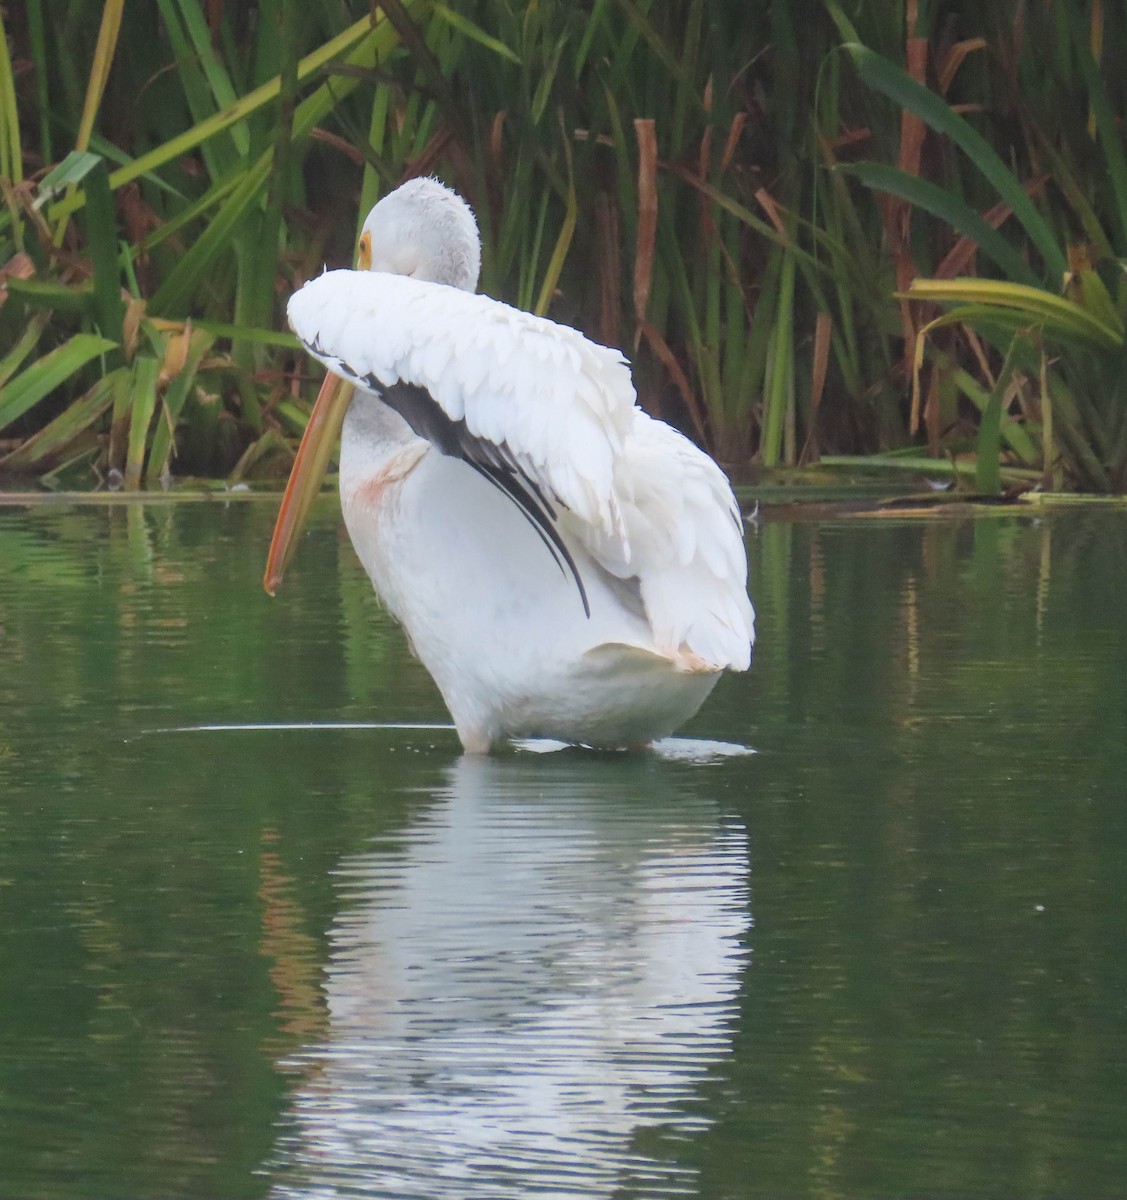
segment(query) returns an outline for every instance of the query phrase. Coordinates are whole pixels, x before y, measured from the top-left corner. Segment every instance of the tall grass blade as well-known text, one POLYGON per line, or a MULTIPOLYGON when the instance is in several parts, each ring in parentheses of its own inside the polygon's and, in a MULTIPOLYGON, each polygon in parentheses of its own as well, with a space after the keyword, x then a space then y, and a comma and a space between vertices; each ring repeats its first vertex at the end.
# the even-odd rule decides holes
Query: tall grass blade
POLYGON ((567 202, 565 217, 545 273, 540 293, 533 311, 539 316, 546 313, 556 290, 565 260, 572 243, 578 219, 578 203, 573 172, 570 145, 565 134, 564 142, 568 171, 567 202))
POLYGON ((1127 255, 1127 155, 1124 150, 1120 124, 1110 103, 1099 73, 1098 64, 1086 47, 1082 45, 1078 47, 1078 56, 1088 89, 1089 101, 1103 152, 1104 162, 1111 185, 1114 213, 1119 234, 1117 248, 1120 255, 1127 255))
POLYGON ((816 437, 818 412, 822 402, 829 368, 833 322, 829 314, 821 311, 816 318, 813 352, 807 437, 800 460, 803 464, 809 461, 817 455, 817 442, 816 437))
MULTIPOLYGON (((1034 465, 1040 456, 1037 446, 1027 427, 1010 418, 1003 407, 1000 422, 1000 437, 1013 454, 1025 464, 1034 465)), ((986 390, 966 371, 959 369, 951 374, 951 384, 975 405, 981 413, 985 412, 995 389, 986 390)))
MULTIPOLYGON (((241 230, 235 252, 237 271, 234 317, 236 325, 256 327, 270 324, 274 317, 275 285, 279 256, 285 238, 283 216, 286 205, 293 155, 293 122, 298 87, 297 70, 297 3, 293 0, 280 0, 277 17, 280 48, 279 75, 281 83, 276 115, 273 124, 273 145, 265 196, 241 230)), ((231 356, 238 366, 249 373, 266 364, 263 352, 255 343, 236 337, 231 348, 231 356)), ((253 399, 251 406, 244 405, 244 414, 251 418, 255 431, 260 431, 259 407, 253 399)))
POLYGON ((997 495, 1001 489, 1001 424, 1004 398, 1013 376, 1015 339, 1006 358, 1005 362, 982 413, 976 451, 975 487, 978 492, 984 495, 997 495))
MULTIPOLYGON (((98 38, 89 75, 83 107, 79 121, 74 150, 81 153, 87 150, 98 111, 100 107, 118 42, 125 0, 104 0, 98 38)), ((66 229, 67 214, 59 214, 54 234, 55 246, 61 246, 66 229)))
POLYGON ((205 230, 188 248, 172 270, 168 274, 150 300, 151 311, 160 315, 180 315, 188 308, 188 295, 195 290, 220 257, 230 252, 233 234, 254 205, 262 200, 270 169, 271 152, 267 151, 247 170, 241 173, 241 182, 224 202, 205 230))
POLYGON ((432 7, 433 14, 462 34, 500 56, 519 66, 522 60, 511 48, 502 41, 492 36, 462 13, 452 10, 444 3, 435 3, 432 7))
POLYGON ((826 10, 835 24, 843 42, 847 44, 859 43, 860 39, 855 26, 845 14, 837 0, 824 0, 826 10))
MULTIPOLYGON (((206 60, 181 22, 181 14, 195 6, 172 0, 157 0, 165 33, 172 51, 178 79, 193 120, 200 124, 215 114, 217 104, 211 81, 205 68, 206 60)), ((209 176, 215 178, 233 169, 246 153, 239 154, 226 139, 212 138, 200 144, 200 153, 209 176)), ((230 127, 231 134, 241 132, 246 143, 246 129, 241 123, 230 127)), ((227 95, 228 105, 235 102, 233 90, 219 86, 227 95)), ((214 56, 208 39, 207 54, 214 56)))
POLYGON ((765 391, 763 429, 761 452, 764 466, 770 468, 779 465, 783 444, 783 436, 792 394, 794 290, 796 265, 793 254, 785 252, 783 257, 777 311, 768 375, 765 391))
POLYGON ((124 7, 124 0, 104 0, 98 38, 88 79, 88 86, 80 119, 74 148, 80 152, 87 149, 104 92, 118 43, 124 7))
MULTIPOLYGON (((113 372, 98 381, 87 393, 72 403, 60 414, 0 461, 0 467, 12 470, 24 470, 41 465, 59 455, 78 438, 90 431, 112 404, 115 376, 113 372)), ((116 371, 125 372, 128 368, 120 367, 116 371)))
POLYGON ((990 306, 1005 309, 1031 323, 1042 324, 1046 330, 1066 338, 1079 338, 1096 347, 1113 350, 1122 346, 1124 339, 1124 324, 1109 325, 1073 301, 1042 289, 1000 281, 968 278, 948 280, 915 280, 907 294, 912 298, 990 306))
POLYGON ((41 162, 47 163, 55 161, 51 128, 51 112, 47 46, 43 8, 44 0, 27 0, 26 11, 30 57, 35 75, 35 105, 38 122, 39 143, 37 148, 41 162))
POLYGON ((935 216, 972 241, 1012 279, 1033 286, 1039 281, 1028 264, 1006 239, 953 193, 916 175, 877 163, 867 162, 837 167, 840 171, 855 176, 867 187, 898 197, 935 216))
POLYGON ((187 336, 187 346, 178 371, 168 384, 164 392, 159 415, 151 440, 145 472, 145 480, 152 481, 166 475, 173 455, 175 431, 186 401, 195 384, 201 361, 212 348, 215 338, 211 332, 198 328, 190 331, 186 329, 181 336, 187 336))
POLYGON ((934 130, 949 137, 957 144, 1010 207, 1040 253, 1052 281, 1060 282, 1066 270, 1065 258, 1054 234, 1017 179, 989 143, 939 96, 914 80, 899 67, 864 46, 850 43, 846 48, 864 82, 915 114, 934 130))
MULTIPOLYGON (((193 52, 201 68, 214 101, 213 107, 221 111, 231 108, 237 103, 236 91, 231 79, 215 50, 212 36, 197 0, 177 0, 177 6, 193 52)), ((232 144, 239 157, 244 158, 250 153, 250 134, 245 121, 229 126, 232 144)), ((260 21, 267 19, 265 12, 259 14, 260 21)), ((167 0, 159 0, 163 8, 167 7, 167 0)), ((292 37, 297 31, 291 30, 292 37)))
POLYGON ((125 308, 121 293, 121 282, 118 261, 118 245, 115 210, 108 184, 108 175, 104 160, 100 160, 88 176, 86 185, 87 201, 84 213, 87 238, 93 272, 94 307, 99 331, 106 337, 118 343, 123 343, 123 320, 125 308))
POLYGON ((35 348, 50 318, 50 312, 38 312, 31 315, 18 338, 8 351, 0 360, 0 395, 8 381, 21 367, 27 358, 35 348))
POLYGON ((23 156, 14 75, 2 13, 0 9, 0 176, 17 185, 23 181, 23 156))
POLYGON ((1048 359, 1043 350, 1040 356, 1040 370, 1039 375, 1040 391, 1041 439, 1043 458, 1043 470, 1042 485, 1053 491, 1059 491, 1061 486, 1061 472, 1057 462, 1057 454, 1054 427, 1054 406, 1048 378, 1048 359))
MULTIPOLYGON (((852 470, 857 469, 931 477, 975 477, 978 463, 972 461, 928 458, 925 449, 916 449, 911 453, 894 453, 867 455, 824 455, 819 462, 822 467, 852 470)), ((1002 481, 1028 486, 1037 483, 1041 477, 1037 470, 1007 466, 999 468, 999 476, 1002 481)))
POLYGON ((99 154, 86 150, 72 150, 62 161, 55 166, 39 181, 36 198, 32 208, 37 211, 50 201, 56 194, 77 184, 104 160, 99 154))
POLYGON ((638 32, 678 86, 678 92, 696 109, 704 109, 703 96, 694 85, 683 63, 676 53, 668 47, 651 21, 634 0, 617 0, 618 5, 626 12, 630 19, 631 27, 638 32))
POLYGON ((658 221, 657 150, 655 123, 652 119, 636 119, 634 123, 638 149, 636 238, 633 286, 634 313, 637 326, 634 342, 636 349, 640 340, 642 324, 647 321, 649 299, 653 276, 658 221))
POLYGON ((84 283, 72 287, 65 284, 37 279, 10 279, 6 285, 10 294, 19 298, 30 308, 83 317, 92 317, 94 310, 92 283, 84 283))
POLYGON ((151 421, 156 407, 158 381, 162 366, 157 357, 147 354, 137 356, 133 365, 129 404, 129 430, 125 471, 125 486, 130 489, 139 487, 151 421))
POLYGON ((42 357, 0 389, 0 429, 9 425, 86 366, 93 359, 117 349, 117 344, 97 335, 79 332, 63 344, 42 357))

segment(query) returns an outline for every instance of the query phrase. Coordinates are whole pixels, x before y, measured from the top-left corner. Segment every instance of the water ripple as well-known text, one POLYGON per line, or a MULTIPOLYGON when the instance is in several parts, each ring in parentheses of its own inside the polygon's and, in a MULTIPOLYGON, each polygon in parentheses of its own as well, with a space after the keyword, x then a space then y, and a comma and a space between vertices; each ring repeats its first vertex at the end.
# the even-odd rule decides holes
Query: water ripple
POLYGON ((701 1083, 729 1048, 749 928, 747 833, 710 803, 678 793, 661 771, 634 762, 621 769, 619 797, 607 794, 605 761, 594 774, 579 759, 512 759, 505 761, 460 760, 450 771, 450 788, 410 832, 342 864, 337 881, 346 903, 332 931, 327 983, 331 1036, 286 1063, 302 1076, 271 1170, 275 1197, 598 1197, 641 1186, 653 1197, 690 1194, 694 1175, 677 1154, 707 1123, 697 1110, 701 1083))

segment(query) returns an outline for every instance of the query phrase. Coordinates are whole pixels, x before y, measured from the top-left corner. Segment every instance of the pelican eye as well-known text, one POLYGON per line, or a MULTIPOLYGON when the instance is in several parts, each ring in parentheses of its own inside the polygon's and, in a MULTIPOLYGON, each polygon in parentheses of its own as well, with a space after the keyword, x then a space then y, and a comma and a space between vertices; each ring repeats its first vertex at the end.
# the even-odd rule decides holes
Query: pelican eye
POLYGON ((359 270, 371 270, 371 264, 372 255, 371 244, 371 234, 366 231, 361 235, 359 240, 357 258, 357 265, 359 270))

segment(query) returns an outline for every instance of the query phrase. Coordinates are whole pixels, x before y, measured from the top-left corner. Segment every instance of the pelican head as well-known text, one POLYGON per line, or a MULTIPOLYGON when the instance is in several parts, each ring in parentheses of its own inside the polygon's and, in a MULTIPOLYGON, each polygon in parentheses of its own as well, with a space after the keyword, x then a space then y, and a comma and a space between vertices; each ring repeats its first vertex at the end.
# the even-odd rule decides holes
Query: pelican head
POLYGON ((480 269, 481 253, 479 233, 473 212, 463 199, 436 179, 418 178, 406 183, 380 200, 372 209, 364 224, 358 246, 358 265, 360 269, 404 275, 423 281, 446 285, 472 292, 476 289, 480 269))
MULTIPOLYGON (((402 185, 376 203, 365 221, 358 246, 357 265, 362 270, 404 275, 425 282, 475 292, 480 269, 481 251, 477 222, 466 201, 434 178, 418 178, 402 185)), ((323 480, 353 394, 353 386, 330 372, 325 378, 300 445, 279 511, 264 578, 264 589, 272 596, 281 581, 323 480)))

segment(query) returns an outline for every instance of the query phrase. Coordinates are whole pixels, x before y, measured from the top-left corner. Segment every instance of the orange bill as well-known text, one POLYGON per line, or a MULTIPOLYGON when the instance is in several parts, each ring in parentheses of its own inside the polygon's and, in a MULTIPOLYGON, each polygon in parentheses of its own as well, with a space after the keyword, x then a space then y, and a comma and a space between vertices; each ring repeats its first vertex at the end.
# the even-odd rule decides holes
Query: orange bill
POLYGON ((306 525, 312 506, 320 491, 330 461, 336 448, 344 417, 353 394, 353 386, 330 373, 325 379, 312 411, 289 477, 277 518, 269 551, 263 583, 266 592, 273 597, 295 550, 301 533, 306 525))

